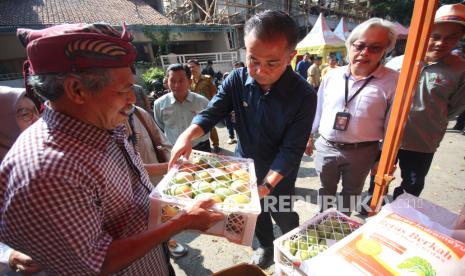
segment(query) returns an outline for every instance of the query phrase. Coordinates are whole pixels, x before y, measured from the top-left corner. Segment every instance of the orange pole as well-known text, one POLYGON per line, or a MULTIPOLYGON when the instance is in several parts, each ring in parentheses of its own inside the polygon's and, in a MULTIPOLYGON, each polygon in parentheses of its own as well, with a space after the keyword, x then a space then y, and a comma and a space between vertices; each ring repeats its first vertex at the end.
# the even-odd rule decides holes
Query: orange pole
POLYGON ((370 205, 371 210, 375 210, 370 215, 377 213, 380 208, 389 184, 393 179, 393 168, 403 133, 405 125, 411 106, 412 101, 420 74, 422 63, 424 59, 438 1, 436 0, 416 0, 414 6, 411 25, 406 46, 406 49, 401 71, 395 94, 390 117, 383 145, 382 152, 377 172, 375 178, 375 187, 372 199, 370 205))

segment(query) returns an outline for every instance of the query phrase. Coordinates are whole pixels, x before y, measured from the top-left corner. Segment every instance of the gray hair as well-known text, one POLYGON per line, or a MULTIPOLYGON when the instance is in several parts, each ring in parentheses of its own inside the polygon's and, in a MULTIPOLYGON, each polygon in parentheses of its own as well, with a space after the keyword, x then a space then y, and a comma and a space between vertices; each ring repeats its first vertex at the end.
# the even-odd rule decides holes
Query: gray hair
POLYGON ((381 27, 387 29, 388 33, 389 33, 388 37, 389 43, 386 50, 385 54, 390 52, 394 47, 396 43, 397 37, 397 32, 393 23, 387 20, 379 18, 372 18, 365 21, 354 28, 345 42, 347 50, 349 54, 351 45, 358 39, 369 29, 375 26, 381 27))
POLYGON ((28 83, 34 90, 37 94, 46 99, 53 101, 59 99, 64 93, 64 81, 69 76, 73 76, 78 78, 86 89, 96 94, 97 94, 106 86, 111 82, 109 69, 103 68, 92 68, 90 69, 76 73, 69 73, 46 74, 29 76, 28 83))

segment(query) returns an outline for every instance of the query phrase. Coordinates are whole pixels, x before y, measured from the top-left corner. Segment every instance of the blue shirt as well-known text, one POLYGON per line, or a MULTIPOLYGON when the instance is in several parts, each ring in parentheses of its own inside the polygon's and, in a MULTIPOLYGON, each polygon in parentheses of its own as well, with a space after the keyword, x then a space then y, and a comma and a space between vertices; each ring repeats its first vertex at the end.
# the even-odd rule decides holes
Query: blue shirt
POLYGON ((312 65, 311 62, 302 60, 300 61, 299 61, 296 67, 296 69, 295 71, 299 74, 306 80, 308 76, 308 73, 307 73, 310 66, 312 65))
POLYGON ((307 82, 294 72, 289 66, 277 82, 267 91, 263 91, 257 82, 248 75, 247 68, 241 68, 233 71, 223 83, 218 93, 210 102, 207 108, 201 112, 193 119, 193 123, 198 125, 207 133, 218 121, 225 117, 234 109, 236 120, 236 128, 239 139, 236 150, 236 156, 250 158, 254 160, 255 167, 258 181, 261 181, 270 169, 285 176, 298 168, 309 136, 316 109, 316 94, 307 82))

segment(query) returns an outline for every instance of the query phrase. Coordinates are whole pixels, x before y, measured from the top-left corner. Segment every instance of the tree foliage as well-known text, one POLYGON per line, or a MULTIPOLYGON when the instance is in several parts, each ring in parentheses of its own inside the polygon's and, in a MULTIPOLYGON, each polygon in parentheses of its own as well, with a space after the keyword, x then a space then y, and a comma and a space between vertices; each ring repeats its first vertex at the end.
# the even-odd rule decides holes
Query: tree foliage
MULTIPOLYGON (((388 19, 392 21, 396 21, 404 25, 409 25, 411 20, 412 12, 413 14, 414 0, 371 0, 370 4, 373 10, 373 16, 378 17, 384 18, 388 19)), ((446 4, 451 4, 460 3, 460 1, 454 0, 439 0, 439 6, 446 4)))
POLYGON ((165 71, 161 68, 155 67, 151 67, 153 68, 148 69, 142 76, 144 83, 144 87, 149 91, 163 91, 163 79, 165 75, 165 71))
POLYGON ((150 28, 146 26, 145 26, 143 30, 144 35, 151 40, 153 46, 154 54, 157 58, 161 55, 166 54, 169 52, 169 46, 170 34, 167 30, 155 31, 154 31, 150 28))

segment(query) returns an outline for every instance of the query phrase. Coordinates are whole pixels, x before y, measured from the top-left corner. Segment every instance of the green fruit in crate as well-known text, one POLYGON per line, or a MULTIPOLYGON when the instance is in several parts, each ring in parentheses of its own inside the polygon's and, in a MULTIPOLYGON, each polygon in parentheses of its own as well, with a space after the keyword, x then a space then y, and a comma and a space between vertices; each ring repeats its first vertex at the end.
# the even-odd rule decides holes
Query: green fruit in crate
POLYGON ((308 228, 305 232, 305 233, 307 236, 307 244, 311 245, 312 244, 316 244, 318 240, 318 233, 315 229, 311 228, 308 228))
POLYGON ((335 240, 340 240, 344 238, 344 235, 340 233, 336 232, 334 232, 333 235, 335 240))
POLYGON ((318 243, 320 245, 325 245, 326 247, 327 243, 326 239, 320 239, 318 243))
POLYGON ((212 168, 214 169, 209 169, 208 171, 211 176, 214 180, 221 181, 230 182, 231 180, 231 179, 227 172, 221 169, 217 168, 212 168))
POLYGON ((342 231, 344 235, 348 235, 348 234, 352 233, 352 231, 350 225, 346 223, 342 224, 342 231))
POLYGON ((191 186, 194 193, 196 195, 204 193, 212 193, 213 191, 212 185, 208 182, 204 181, 197 181, 199 182, 194 182, 191 186))
POLYGON ((332 227, 333 228, 339 228, 339 224, 340 224, 338 220, 334 218, 331 218, 327 219, 324 223, 324 225, 330 228, 332 227))
POLYGON ((229 186, 230 186, 228 182, 222 181, 212 181, 211 184, 212 189, 215 190, 216 190, 220 188, 229 188, 229 186))
POLYGON ((225 200, 226 197, 230 196, 235 194, 236 193, 232 190, 228 188, 225 188, 221 187, 216 189, 215 189, 214 193, 221 197, 221 199, 225 200))
POLYGON ((214 158, 211 158, 208 160, 208 164, 212 167, 217 168, 219 168, 223 167, 222 163, 218 160, 214 158))
POLYGON ((283 246, 294 256, 296 254, 297 250, 297 242, 293 240, 286 240, 283 242, 283 246))
POLYGON ((246 204, 250 203, 250 197, 247 196, 243 194, 232 194, 234 195, 227 196, 224 201, 227 204, 234 204, 232 205, 239 204, 246 204))
POLYGON ((304 261, 305 260, 310 259, 312 257, 313 251, 303 250, 298 251, 300 252, 300 260, 304 261))
POLYGON ((245 180, 236 180, 231 183, 230 188, 235 191, 241 193, 245 193, 249 192, 249 183, 244 181, 245 180))
POLYGON ((334 240, 335 238, 334 239, 334 234, 332 233, 326 233, 326 239, 329 239, 334 240))
POLYGON ((306 231, 306 233, 307 237, 312 238, 318 238, 318 234, 317 230, 312 228, 308 228, 306 231))
POLYGON ((163 223, 169 220, 175 216, 176 216, 180 209, 179 207, 172 205, 166 205, 162 207, 161 212, 161 219, 162 223, 163 223))
POLYGON ((194 178, 197 180, 208 181, 206 182, 211 182, 213 179, 207 170, 202 170, 204 171, 200 171, 196 173, 194 178))
POLYGON ((333 231, 333 228, 329 226, 327 226, 323 224, 319 224, 318 226, 317 224, 317 231, 320 232, 324 232, 325 234, 330 233, 333 231))
POLYGON ((232 180, 236 180, 240 179, 245 181, 248 182, 250 181, 250 176, 248 172, 244 170, 241 169, 231 172, 231 178, 232 180))
POLYGON ((179 184, 171 186, 170 191, 171 195, 179 197, 192 198, 193 193, 191 188, 189 185, 185 184, 179 184))
POLYGON ((191 163, 198 167, 200 169, 206 169, 210 167, 208 163, 208 158, 207 158, 203 156, 194 156, 191 161, 191 163))
POLYGON ((304 251, 308 250, 308 245, 306 240, 301 240, 299 241, 298 242, 298 249, 300 250, 304 250, 304 251))
POLYGON ((216 194, 212 193, 203 193, 201 194, 197 194, 199 195, 195 196, 195 200, 201 200, 212 199, 217 203, 221 203, 222 201, 221 197, 216 194))
POLYGON ((343 234, 343 231, 341 227, 339 226, 334 228, 334 232, 337 233, 343 234))
POLYGON ((307 238, 307 242, 309 245, 316 244, 317 244, 318 240, 318 237, 314 237, 308 236, 307 238))
MULTIPOLYGON (((231 180, 230 176, 224 171, 223 170, 223 174, 217 176, 216 179, 216 180, 221 181, 230 182, 231 180)), ((219 170, 221 169, 216 169, 219 170)))
POLYGON ((187 172, 179 172, 177 173, 176 173, 172 180, 172 183, 177 184, 186 184, 191 182, 195 179, 194 178, 191 173, 187 172))

